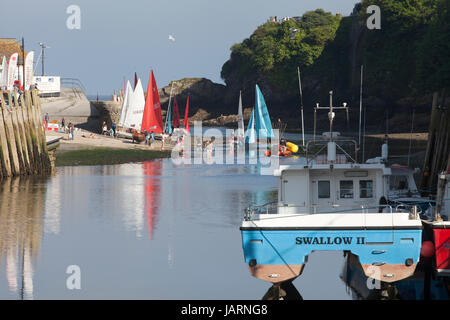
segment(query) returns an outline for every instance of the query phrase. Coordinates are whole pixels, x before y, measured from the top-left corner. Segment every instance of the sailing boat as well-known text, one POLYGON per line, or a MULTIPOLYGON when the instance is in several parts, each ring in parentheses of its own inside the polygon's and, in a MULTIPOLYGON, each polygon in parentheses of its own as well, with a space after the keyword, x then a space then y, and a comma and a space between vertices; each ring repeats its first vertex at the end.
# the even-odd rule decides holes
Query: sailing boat
POLYGON ((133 93, 130 82, 128 81, 127 80, 125 95, 122 105, 122 107, 120 117, 118 124, 119 127, 123 127, 125 119, 131 96, 133 93))
POLYGON ((267 107, 263 96, 260 90, 258 85, 256 85, 256 90, 255 113, 255 118, 254 118, 256 134, 257 139, 262 138, 273 138, 274 136, 271 122, 267 107))
POLYGON ((258 85, 256 85, 256 90, 255 107, 252 111, 252 113, 245 136, 245 143, 255 143, 261 138, 274 138, 272 126, 266 103, 258 85))
POLYGON ((167 114, 167 133, 170 135, 172 132, 171 118, 171 114, 172 112, 170 102, 169 104, 167 114))
POLYGON ((172 127, 175 129, 180 127, 180 123, 179 110, 176 98, 174 95, 174 105, 173 110, 172 127))
POLYGON ((253 108, 251 115, 248 125, 247 130, 245 133, 245 142, 248 143, 255 143, 256 141, 255 128, 254 117, 255 111, 253 108))
POLYGON ((126 110, 125 119, 124 117, 123 127, 137 130, 141 127, 142 119, 142 115, 144 112, 145 102, 144 93, 141 81, 139 78, 136 87, 133 93, 128 96, 128 106, 126 110))
POLYGON ((188 118, 189 102, 189 96, 188 96, 186 104, 185 114, 184 121, 184 125, 187 132, 189 133, 189 123, 188 118))
POLYGON ((147 94, 143 116, 142 120, 141 131, 153 132, 158 133, 163 133, 163 123, 162 119, 161 108, 158 91, 154 74, 152 69, 151 72, 148 85, 147 94))

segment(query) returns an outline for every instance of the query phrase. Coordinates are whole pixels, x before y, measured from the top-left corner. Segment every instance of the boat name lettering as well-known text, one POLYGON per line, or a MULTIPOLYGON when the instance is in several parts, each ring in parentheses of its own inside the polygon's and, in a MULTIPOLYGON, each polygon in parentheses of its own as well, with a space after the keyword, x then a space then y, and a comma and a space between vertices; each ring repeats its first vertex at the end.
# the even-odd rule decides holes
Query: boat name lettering
POLYGON ((297 237, 296 240, 296 244, 299 245, 337 245, 344 244, 349 245, 353 243, 356 244, 365 244, 365 237, 356 237, 354 243, 354 238, 352 237, 297 237))

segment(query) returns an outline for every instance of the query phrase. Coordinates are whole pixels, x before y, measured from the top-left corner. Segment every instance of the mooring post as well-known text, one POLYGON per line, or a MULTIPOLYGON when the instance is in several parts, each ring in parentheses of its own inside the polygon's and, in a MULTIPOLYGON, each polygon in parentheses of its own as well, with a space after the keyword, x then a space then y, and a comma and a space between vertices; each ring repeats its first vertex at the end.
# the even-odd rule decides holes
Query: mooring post
POLYGON ((37 90, 33 90, 33 100, 38 118, 38 123, 41 146, 41 159, 43 167, 42 166, 43 170, 42 173, 47 173, 51 172, 51 165, 50 160, 47 149, 46 138, 46 134, 41 115, 41 110, 40 99, 36 91, 37 90))
POLYGON ((5 119, 2 113, 6 112, 6 107, 5 96, 3 90, 0 90, 0 154, 2 177, 8 177, 12 176, 11 166, 11 162, 9 156, 8 146, 6 136, 5 119))
POLYGON ((32 145, 35 171, 35 173, 37 173, 41 172, 40 151, 40 145, 37 140, 35 123, 33 113, 33 109, 32 104, 31 95, 30 91, 27 91, 26 94, 27 115, 29 124, 28 125, 29 128, 32 145))
POLYGON ((12 165, 12 176, 16 176, 20 174, 20 169, 19 158, 18 158, 16 142, 14 134, 14 130, 12 120, 12 110, 13 106, 12 101, 12 96, 10 91, 7 92, 9 108, 3 109, 3 114, 5 125, 6 137, 11 161, 12 165))
POLYGON ((24 100, 23 98, 24 94, 21 94, 18 100, 17 113, 16 111, 18 125, 19 127, 19 134, 21 137, 22 147, 22 151, 24 159, 25 167, 25 172, 28 174, 32 173, 28 149, 28 141, 25 128, 23 117, 23 110, 24 100))
POLYGON ((23 153, 22 148, 22 140, 20 134, 20 130, 17 117, 18 103, 18 93, 16 88, 12 94, 14 98, 14 102, 11 109, 11 120, 14 134, 14 138, 16 145, 16 150, 19 162, 20 170, 20 174, 24 174, 25 172, 25 162, 23 153))

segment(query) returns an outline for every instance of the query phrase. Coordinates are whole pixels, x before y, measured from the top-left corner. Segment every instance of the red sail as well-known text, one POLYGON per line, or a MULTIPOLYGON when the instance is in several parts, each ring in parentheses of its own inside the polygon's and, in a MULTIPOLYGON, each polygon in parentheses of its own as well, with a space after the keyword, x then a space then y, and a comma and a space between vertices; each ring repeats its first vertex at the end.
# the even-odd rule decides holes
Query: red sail
POLYGON ((157 87, 155 78, 152 69, 151 71, 149 81, 145 106, 144 110, 142 123, 141 127, 141 131, 153 132, 158 133, 163 133, 163 123, 162 118, 160 101, 157 87))
POLYGON ((178 128, 180 127, 180 123, 179 110, 177 102, 176 97, 174 97, 174 103, 173 112, 172 127, 174 128, 178 128))
POLYGON ((135 79, 134 84, 134 88, 135 90, 138 81, 136 71, 135 74, 135 79))
POLYGON ((189 101, 189 96, 188 96, 186 105, 184 121, 184 125, 186 129, 187 132, 189 132, 189 126, 188 117, 189 101))

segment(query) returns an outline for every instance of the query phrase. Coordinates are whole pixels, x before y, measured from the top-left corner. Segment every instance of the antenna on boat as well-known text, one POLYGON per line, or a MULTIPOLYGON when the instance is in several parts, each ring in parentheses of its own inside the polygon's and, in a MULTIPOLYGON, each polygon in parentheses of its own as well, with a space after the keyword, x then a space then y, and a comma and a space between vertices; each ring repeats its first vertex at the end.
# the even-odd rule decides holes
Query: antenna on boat
POLYGON ((362 115, 362 98, 363 80, 363 65, 361 65, 361 69, 360 76, 361 74, 360 81, 360 106, 359 123, 359 134, 358 145, 358 149, 361 145, 361 133, 362 115))
POLYGON ((302 90, 300 72, 299 67, 297 68, 298 74, 299 90, 300 96, 301 108, 301 112, 302 130, 302 144, 304 148, 305 146, 304 129, 304 110, 303 103, 302 90))
POLYGON ((321 109, 325 109, 329 110, 328 116, 330 123, 330 137, 329 137, 331 142, 333 139, 333 123, 335 116, 334 110, 341 109, 345 110, 347 114, 347 118, 348 116, 348 107, 346 102, 343 103, 342 106, 338 107, 334 107, 333 104, 333 91, 329 91, 330 99, 330 104, 327 108, 327 106, 322 107, 318 105, 320 104, 316 102, 316 106, 314 108, 314 140, 315 142, 316 120, 316 114, 317 110, 321 109))

